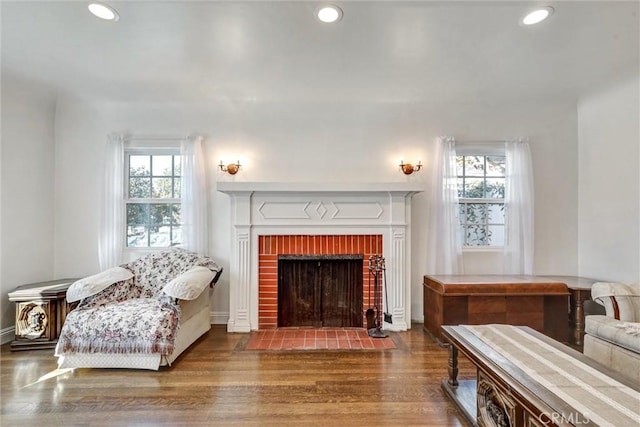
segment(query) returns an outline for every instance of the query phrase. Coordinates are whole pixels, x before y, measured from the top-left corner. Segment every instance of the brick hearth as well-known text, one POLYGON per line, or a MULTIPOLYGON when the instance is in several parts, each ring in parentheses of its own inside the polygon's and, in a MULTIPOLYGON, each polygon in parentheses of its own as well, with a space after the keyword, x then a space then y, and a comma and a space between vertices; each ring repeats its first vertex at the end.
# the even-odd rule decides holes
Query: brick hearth
POLYGON ((321 328, 317 329, 303 328, 280 328, 276 330, 267 330, 252 332, 245 350, 380 350, 395 349, 396 345, 391 337, 381 338, 371 338, 363 328, 321 328))

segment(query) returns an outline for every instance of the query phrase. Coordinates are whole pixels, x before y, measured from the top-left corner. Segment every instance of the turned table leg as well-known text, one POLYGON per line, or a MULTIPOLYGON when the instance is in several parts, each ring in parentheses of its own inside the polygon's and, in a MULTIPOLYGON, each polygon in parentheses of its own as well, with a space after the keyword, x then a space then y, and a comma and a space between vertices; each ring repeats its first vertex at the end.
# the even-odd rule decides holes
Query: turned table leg
POLYGON ((590 298, 590 291, 576 290, 571 290, 571 299, 573 319, 572 320, 574 328, 574 344, 579 345, 583 345, 583 339, 585 328, 584 301, 590 298))
POLYGON ((449 346, 448 372, 449 375, 448 384, 453 387, 458 387, 457 375, 458 377, 458 350, 453 344, 449 346))
POLYGON ((574 334, 574 341, 576 345, 582 345, 582 338, 584 331, 584 315, 583 300, 577 299, 574 306, 574 323, 575 327, 574 334))

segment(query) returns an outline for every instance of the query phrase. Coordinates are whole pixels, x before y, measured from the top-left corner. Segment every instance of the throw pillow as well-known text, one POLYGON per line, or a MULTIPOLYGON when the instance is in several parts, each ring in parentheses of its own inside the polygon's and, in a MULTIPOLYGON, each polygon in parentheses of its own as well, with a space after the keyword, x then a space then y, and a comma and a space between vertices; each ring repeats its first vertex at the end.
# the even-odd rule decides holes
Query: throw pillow
POLYGON ((187 300, 191 300, 196 299, 211 282, 216 274, 206 267, 196 266, 185 272, 169 282, 163 289, 164 293, 172 297, 187 300))
POLYGON ((67 302, 71 302, 78 301, 82 299, 96 294, 100 292, 115 283, 131 279, 133 276, 133 272, 121 267, 114 267, 99 273, 79 280, 75 282, 68 288, 66 296, 67 302))

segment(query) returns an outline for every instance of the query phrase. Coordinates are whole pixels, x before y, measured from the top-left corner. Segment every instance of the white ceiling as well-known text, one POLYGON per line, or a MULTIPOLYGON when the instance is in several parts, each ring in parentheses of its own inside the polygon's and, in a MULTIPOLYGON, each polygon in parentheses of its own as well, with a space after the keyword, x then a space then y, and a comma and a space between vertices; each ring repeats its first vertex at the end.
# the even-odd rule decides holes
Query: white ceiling
POLYGON ((159 1, 107 1, 121 14, 118 22, 104 22, 87 13, 87 1, 1 1, 2 72, 52 87, 61 95, 129 102, 214 102, 228 100, 252 100, 258 102, 461 102, 536 102, 560 97, 572 99, 624 69, 639 66, 639 1, 559 1, 546 3, 555 7, 555 15, 536 27, 519 27, 518 19, 537 2, 495 1, 409 1, 334 1, 344 9, 344 18, 338 24, 322 24, 313 18, 316 1, 159 1))

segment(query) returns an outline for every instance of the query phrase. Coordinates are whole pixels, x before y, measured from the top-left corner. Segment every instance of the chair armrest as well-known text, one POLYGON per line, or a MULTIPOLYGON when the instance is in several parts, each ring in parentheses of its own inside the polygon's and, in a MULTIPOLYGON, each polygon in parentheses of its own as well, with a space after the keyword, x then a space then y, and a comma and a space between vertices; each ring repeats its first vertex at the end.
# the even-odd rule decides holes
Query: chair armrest
POLYGON ((121 302, 130 299, 140 297, 140 289, 135 284, 135 278, 129 279, 115 283, 96 294, 87 297, 81 300, 78 309, 89 308, 116 302, 121 302))

